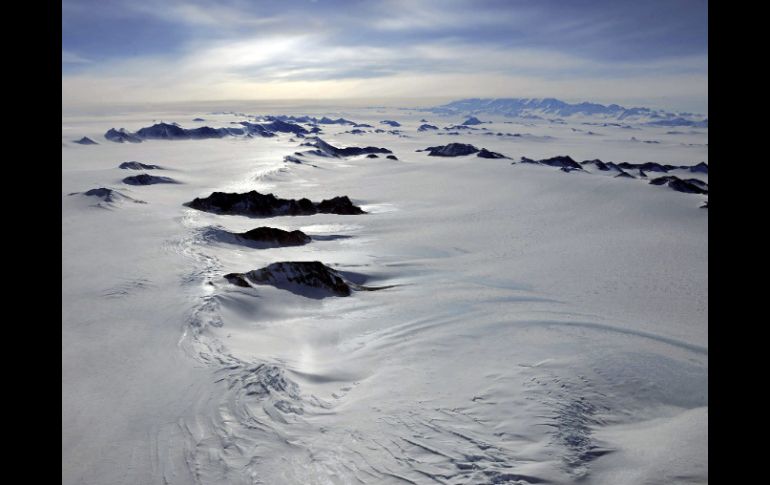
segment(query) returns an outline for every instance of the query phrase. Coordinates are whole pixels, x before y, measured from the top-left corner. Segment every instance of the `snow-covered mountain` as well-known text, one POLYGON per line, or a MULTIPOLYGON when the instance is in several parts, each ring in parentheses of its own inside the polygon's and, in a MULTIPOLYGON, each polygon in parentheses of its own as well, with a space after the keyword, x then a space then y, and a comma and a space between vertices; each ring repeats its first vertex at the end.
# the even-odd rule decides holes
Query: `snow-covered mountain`
POLYGON ((605 105, 588 102, 584 102, 573 104, 554 98, 470 98, 450 102, 450 103, 425 110, 439 114, 457 114, 470 115, 482 113, 531 119, 535 119, 551 117, 584 117, 619 120, 648 123, 660 126, 683 126, 708 127, 708 121, 706 117, 691 113, 675 113, 643 107, 628 108, 615 104, 605 105))

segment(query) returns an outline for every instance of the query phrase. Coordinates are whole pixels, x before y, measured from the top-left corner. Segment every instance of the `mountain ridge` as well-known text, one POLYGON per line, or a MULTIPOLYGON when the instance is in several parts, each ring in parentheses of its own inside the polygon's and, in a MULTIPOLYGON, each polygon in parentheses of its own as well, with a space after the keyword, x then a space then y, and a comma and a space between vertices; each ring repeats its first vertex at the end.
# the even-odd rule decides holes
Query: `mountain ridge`
POLYGON ((473 115, 481 113, 523 118, 530 119, 543 119, 549 116, 569 117, 574 116, 593 117, 640 122, 661 126, 681 126, 708 127, 708 120, 707 116, 686 112, 671 112, 643 107, 636 107, 628 108, 615 104, 606 105, 590 102, 570 103, 554 98, 466 98, 453 101, 443 105, 424 109, 434 113, 452 115, 473 115))

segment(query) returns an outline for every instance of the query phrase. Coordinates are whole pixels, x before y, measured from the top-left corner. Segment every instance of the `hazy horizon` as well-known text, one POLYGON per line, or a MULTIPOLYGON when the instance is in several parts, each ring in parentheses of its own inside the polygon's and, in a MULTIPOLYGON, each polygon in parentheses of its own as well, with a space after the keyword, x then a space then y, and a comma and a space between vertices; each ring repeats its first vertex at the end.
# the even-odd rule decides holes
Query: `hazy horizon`
MULTIPOLYGON (((177 111, 181 113, 212 111, 233 111, 242 112, 266 110, 282 110, 288 112, 311 110, 328 113, 330 109, 337 111, 343 111, 347 109, 373 108, 401 108, 408 109, 429 108, 461 99, 476 98, 487 98, 480 96, 433 96, 419 97, 404 97, 372 98, 368 97, 352 98, 326 98, 306 99, 296 98, 274 99, 207 99, 172 101, 127 101, 116 103, 106 103, 100 102, 63 105, 63 115, 68 116, 77 116, 91 114, 146 112, 177 111)), ((643 107, 674 112, 687 112, 708 117, 708 110, 698 110, 675 107, 663 101, 648 100, 648 102, 630 103, 618 103, 626 108, 643 107)), ((593 99, 571 99, 557 98, 568 103, 592 102, 608 105, 612 102, 601 103, 593 99)), ((488 98, 528 98, 523 96, 491 96, 488 98)), ((555 98, 552 96, 538 96, 533 98, 555 98)))

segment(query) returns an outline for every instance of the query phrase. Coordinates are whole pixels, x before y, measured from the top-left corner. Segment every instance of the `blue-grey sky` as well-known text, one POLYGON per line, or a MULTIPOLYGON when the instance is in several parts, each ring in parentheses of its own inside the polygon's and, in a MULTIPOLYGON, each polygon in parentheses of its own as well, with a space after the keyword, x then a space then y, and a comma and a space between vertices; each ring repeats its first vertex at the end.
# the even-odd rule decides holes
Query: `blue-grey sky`
POLYGON ((62 91, 64 104, 120 102, 200 101, 224 99, 293 99, 465 97, 555 97, 571 101, 591 101, 707 112, 708 64, 707 1, 695 0, 636 1, 612 0, 434 0, 163 0, 62 0, 62 91))

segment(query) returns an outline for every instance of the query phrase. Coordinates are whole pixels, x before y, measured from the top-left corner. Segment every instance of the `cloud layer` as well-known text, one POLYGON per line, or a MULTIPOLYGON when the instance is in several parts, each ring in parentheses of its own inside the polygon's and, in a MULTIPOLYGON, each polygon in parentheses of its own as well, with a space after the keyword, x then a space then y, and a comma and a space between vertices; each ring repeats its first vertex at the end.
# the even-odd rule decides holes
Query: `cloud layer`
POLYGON ((62 89, 64 105, 228 99, 283 99, 498 96, 551 96, 565 99, 634 104, 666 104, 670 107, 705 112, 707 108, 707 3, 699 1, 633 2, 467 1, 333 1, 329 0, 270 2, 249 1, 201 2, 192 0, 159 2, 136 0, 129 2, 63 0, 62 89))

